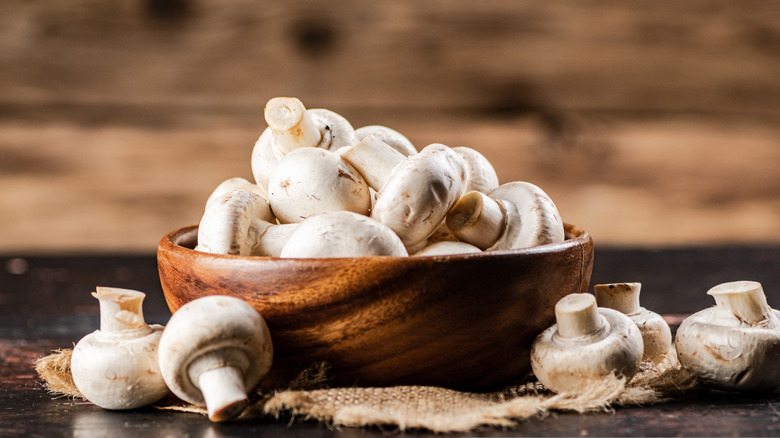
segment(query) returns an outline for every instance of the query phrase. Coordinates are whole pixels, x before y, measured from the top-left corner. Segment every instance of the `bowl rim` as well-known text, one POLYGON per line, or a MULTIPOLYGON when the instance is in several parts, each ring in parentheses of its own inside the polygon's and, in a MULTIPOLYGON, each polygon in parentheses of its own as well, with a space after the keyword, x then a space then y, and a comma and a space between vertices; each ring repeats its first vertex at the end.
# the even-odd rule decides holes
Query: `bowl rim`
POLYGON ((301 262, 312 261, 341 260, 380 260, 385 261, 416 260, 456 260, 509 257, 554 252, 562 252, 574 246, 584 247, 587 243, 592 241, 590 234, 582 228, 576 225, 564 223, 564 231, 567 239, 562 242, 547 244, 524 248, 503 250, 485 251, 474 253, 453 254, 445 255, 411 256, 384 256, 350 257, 308 258, 286 258, 266 256, 253 256, 209 253, 198 251, 182 244, 184 239, 192 239, 193 234, 197 237, 198 224, 190 225, 179 228, 168 233, 161 238, 158 247, 158 253, 162 251, 186 254, 190 253, 194 256, 224 260, 286 261, 297 261, 301 262))

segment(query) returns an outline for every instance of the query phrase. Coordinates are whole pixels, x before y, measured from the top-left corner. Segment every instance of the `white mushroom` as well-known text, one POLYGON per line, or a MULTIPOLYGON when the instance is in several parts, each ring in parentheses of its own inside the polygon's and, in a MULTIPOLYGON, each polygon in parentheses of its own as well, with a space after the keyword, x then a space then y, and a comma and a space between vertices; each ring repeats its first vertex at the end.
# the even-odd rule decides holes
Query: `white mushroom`
POLYGON ((607 377, 613 375, 630 380, 638 371, 642 355, 642 338, 638 328, 627 316, 615 310, 596 307, 596 299, 591 294, 572 294, 561 299, 555 306, 556 324, 546 330, 535 339, 531 352, 531 364, 534 373, 541 383, 553 391, 571 393, 581 391, 607 377))
POLYGON ((450 148, 441 144, 431 144, 418 153, 407 158, 377 138, 370 135, 358 144, 342 152, 341 156, 350 163, 363 175, 370 186, 377 191, 377 199, 373 206, 371 217, 385 224, 399 236, 409 251, 413 253, 425 246, 426 240, 442 223, 447 212, 461 195, 465 176, 462 159, 450 148))
POLYGON ((207 408, 209 418, 213 421, 223 421, 237 417, 248 403, 248 392, 255 388, 271 367, 273 353, 272 342, 266 323, 254 308, 241 299, 225 296, 207 296, 189 302, 177 310, 169 320, 159 344, 160 367, 164 380, 174 394, 187 402, 207 408))
POLYGON ((471 148, 459 146, 452 149, 463 159, 466 175, 464 192, 477 191, 487 194, 499 186, 499 180, 495 170, 489 161, 479 152, 471 148))
POLYGON ((477 191, 468 192, 460 198, 447 215, 446 224, 449 230, 461 240, 486 250, 501 250, 531 247, 545 244, 562 242, 564 238, 564 231, 562 219, 554 203, 544 191, 531 183, 523 182, 512 182, 502 185, 492 191, 487 195, 477 191))
POLYGON ((644 348, 643 360, 659 364, 665 363, 670 365, 675 362, 676 354, 672 345, 672 337, 670 328, 667 322, 658 314, 641 307, 639 297, 642 283, 613 283, 595 285, 594 290, 598 306, 613 309, 627 315, 638 327, 642 335, 644 348))
POLYGON ((483 252, 478 248, 468 243, 457 241, 441 241, 431 244, 415 254, 415 256, 439 256, 459 254, 478 253, 483 252))
POLYGON ((164 328, 159 325, 147 325, 143 319, 142 304, 145 294, 137 291, 105 287, 97 287, 93 296, 100 301, 100 329, 82 338, 74 348, 71 360, 71 371, 74 382, 79 391, 91 402, 106 409, 133 409, 151 404, 159 400, 169 393, 161 375, 158 363, 158 344, 164 328))
POLYGON ((371 207, 371 197, 368 185, 362 176, 338 154, 320 148, 300 148, 289 153, 279 162, 270 177, 268 187, 268 198, 273 212, 281 223, 296 223, 323 212, 342 211, 349 211, 367 215, 371 207))
POLYGON ((359 141, 361 141, 372 135, 390 146, 403 155, 408 156, 416 154, 417 150, 409 139, 397 131, 385 126, 377 125, 370 125, 359 128, 355 131, 359 141))
POLYGON ((345 211, 340 211, 320 214, 302 222, 291 236, 281 252, 281 257, 286 258, 352 257, 388 256, 407 256, 407 252, 399 237, 384 225, 368 217, 345 211))
POLYGON ((199 225, 198 232, 198 243, 195 249, 202 252, 222 254, 261 256, 279 256, 282 247, 296 227, 295 224, 278 225, 264 197, 252 191, 235 190, 220 195, 209 202, 199 225))
MULTIPOLYGON (((207 200, 206 207, 215 199, 225 193, 235 190, 243 190, 252 191, 262 196, 263 198, 267 199, 267 194, 265 190, 256 184, 252 183, 245 179, 240 177, 233 177, 223 181, 216 187, 207 200)), ((271 214, 269 205, 268 215, 271 214)))
POLYGON ((258 139, 253 149, 251 163, 253 174, 258 185, 262 188, 266 189, 271 173, 276 165, 285 155, 293 150, 303 147, 316 147, 334 151, 342 147, 356 144, 359 141, 352 126, 346 119, 334 112, 324 109, 315 109, 307 110, 299 99, 293 98, 280 97, 271 99, 266 105, 265 112, 265 118, 269 126, 258 139))
POLYGON ((769 307, 761 284, 753 281, 737 281, 718 285, 706 292, 715 298, 716 306, 698 312, 686 318, 677 330, 675 345, 680 363, 700 377, 702 381, 714 387, 729 390, 759 390, 772 391, 780 388, 780 312, 769 307))

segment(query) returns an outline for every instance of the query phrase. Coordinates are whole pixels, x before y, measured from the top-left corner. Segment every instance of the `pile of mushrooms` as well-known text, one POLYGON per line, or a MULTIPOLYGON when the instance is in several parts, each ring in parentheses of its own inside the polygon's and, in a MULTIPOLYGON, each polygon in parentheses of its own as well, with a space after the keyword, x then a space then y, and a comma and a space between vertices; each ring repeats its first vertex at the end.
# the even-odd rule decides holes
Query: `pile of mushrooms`
POLYGON ((235 177, 222 182, 210 196, 199 225, 197 250, 208 253, 289 258, 442 255, 522 248, 564 241, 563 223, 554 202, 538 187, 528 182, 515 182, 501 185, 493 167, 483 155, 468 147, 449 147, 435 142, 418 151, 406 137, 391 128, 374 124, 356 129, 343 117, 326 109, 308 109, 296 98, 278 97, 270 100, 265 106, 265 119, 268 125, 255 144, 250 161, 255 182, 235 177))

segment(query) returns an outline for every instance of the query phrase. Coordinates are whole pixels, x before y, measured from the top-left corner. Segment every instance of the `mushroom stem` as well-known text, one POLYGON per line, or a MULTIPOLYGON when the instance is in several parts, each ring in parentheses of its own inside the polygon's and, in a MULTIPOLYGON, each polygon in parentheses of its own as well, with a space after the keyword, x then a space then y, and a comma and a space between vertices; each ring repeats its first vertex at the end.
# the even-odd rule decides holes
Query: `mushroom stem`
POLYGON ((238 368, 231 366, 225 366, 208 370, 201 373, 198 380, 198 385, 202 392, 207 408, 209 420, 217 422, 223 421, 237 417, 248 403, 248 399, 244 385, 242 372, 238 368))
POLYGON ((768 304, 762 287, 760 283, 752 281, 735 281, 721 284, 710 289, 707 294, 713 296, 716 302, 717 306, 727 310, 744 323, 755 325, 768 320, 772 317, 771 309, 768 304))
POLYGON ((352 165, 361 174, 372 189, 379 191, 385 184, 396 167, 407 159, 404 155, 374 135, 369 135, 357 144, 348 148, 341 153, 341 157, 352 165))
POLYGON ((619 283, 595 285, 594 290, 597 302, 600 307, 605 307, 617 310, 627 315, 633 315, 641 311, 639 299, 641 283, 619 283))
POLYGON ((598 312, 595 297, 592 295, 583 293, 569 295, 560 300, 555 306, 555 310, 558 334, 561 338, 575 338, 594 334, 601 330, 604 324, 602 319, 598 312))
POLYGON ((137 291, 107 287, 97 287, 95 292, 92 295, 99 300, 100 306, 100 331, 104 333, 116 333, 128 330, 128 329, 145 328, 151 333, 151 329, 145 323, 142 311, 142 304, 145 294, 137 291))
POLYGON ((223 421, 234 418, 239 415, 248 402, 248 398, 243 372, 249 365, 249 358, 239 350, 232 348, 224 348, 205 353, 194 360, 189 367, 188 372, 190 380, 200 389, 207 408, 209 418, 213 421, 223 421))
POLYGON ((446 220, 447 228, 459 239, 484 250, 492 246, 498 241, 505 228, 505 211, 501 204, 481 192, 471 190, 460 198, 448 213, 446 220))
POLYGON ((272 131, 276 145, 285 154, 300 147, 312 147, 318 145, 322 138, 320 131, 312 116, 306 109, 302 102, 296 98, 278 97, 269 100, 265 108, 265 119, 272 131))

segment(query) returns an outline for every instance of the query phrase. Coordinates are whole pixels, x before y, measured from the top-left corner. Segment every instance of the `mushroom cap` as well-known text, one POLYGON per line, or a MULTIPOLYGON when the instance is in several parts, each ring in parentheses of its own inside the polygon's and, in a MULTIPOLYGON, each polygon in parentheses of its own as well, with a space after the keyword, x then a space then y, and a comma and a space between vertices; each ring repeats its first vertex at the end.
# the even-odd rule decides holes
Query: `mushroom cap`
POLYGON ((252 191, 242 190, 233 190, 217 197, 210 202, 199 224, 197 251, 217 254, 252 255, 254 245, 257 240, 258 227, 259 223, 267 223, 273 216, 265 198, 252 191))
POLYGON ((407 252, 399 237, 384 225, 368 217, 345 211, 338 211, 317 215, 300 224, 292 234, 283 248, 280 257, 287 258, 355 257, 376 256, 407 256, 407 252))
POLYGON ((319 148, 299 148, 289 153, 278 163, 271 176, 268 187, 268 198, 273 212, 281 223, 296 223, 321 213, 336 211, 350 211, 367 215, 371 206, 371 197, 367 183, 355 169, 335 153, 319 148))
POLYGON ((145 326, 132 330, 140 336, 135 337, 127 333, 103 333, 97 330, 81 339, 74 348, 71 359, 71 372, 74 382, 81 393, 92 403, 105 409, 119 410, 124 409, 132 409, 152 404, 167 395, 169 391, 161 376, 157 352, 157 348, 164 328, 159 325, 145 326))
POLYGON ((466 177, 465 184, 464 193, 474 190, 487 194, 499 186, 499 180, 496 171, 488 160, 479 152, 471 148, 459 146, 452 149, 463 159, 466 177))
POLYGON ((196 382, 192 382, 189 370, 190 364, 203 355, 227 350, 246 357, 245 363, 230 365, 240 366, 246 391, 255 387, 271 367, 273 352, 271 337, 265 321, 253 307, 241 299, 233 297, 213 295, 196 299, 179 308, 171 317, 162 335, 159 345, 159 355, 160 369, 165 382, 174 394, 187 402, 198 405, 204 405, 204 398, 196 382))
POLYGON ((555 392, 576 392, 612 374, 629 379, 638 372, 643 350, 642 338, 638 328, 626 315, 612 309, 598 308, 598 312, 604 322, 602 329, 593 335, 573 338, 563 338, 558 335, 557 324, 552 326, 540 334, 534 341, 531 352, 531 364, 534 373, 541 383, 555 392))
POLYGON ((363 140, 368 136, 373 135, 392 147, 405 156, 415 155, 418 152, 410 140, 399 132, 386 126, 376 125, 368 125, 357 129, 355 132, 359 141, 363 140))
MULTIPOLYGON (((679 360, 683 367, 694 372, 708 385, 725 390, 763 390, 770 391, 780 389, 780 330, 775 327, 754 326, 742 322, 728 310, 715 306, 698 312, 685 319, 677 330, 675 341, 675 346, 679 360)), ((780 311, 770 310, 776 318, 780 318, 780 311)))
POLYGON ((551 243, 559 243, 564 241, 564 232, 562 219, 555 205, 548 195, 540 188, 528 182, 511 182, 502 185, 490 192, 488 196, 502 203, 506 213, 505 230, 499 240, 487 250, 501 250, 531 247, 551 243))
POLYGON ((458 254, 477 253, 481 253, 482 250, 471 244, 464 242, 443 240, 430 244, 413 255, 418 256, 441 256, 458 254))
POLYGON ((328 149, 326 150, 335 151, 343 147, 357 144, 359 141, 354 129, 347 119, 335 112, 325 109, 309 109, 308 111, 319 125, 322 136, 321 144, 316 147, 328 149))
POLYGON ((273 133, 270 128, 266 128, 259 137, 254 146, 251 157, 251 167, 253 175, 257 185, 267 192, 268 181, 273 170, 281 159, 285 156, 284 152, 279 149, 274 147, 273 138, 273 133))
MULTIPOLYGON (((207 200, 206 207, 216 198, 227 192, 240 189, 255 192, 264 198, 268 198, 265 190, 258 185, 250 182, 242 177, 232 177, 223 181, 216 187, 207 200)), ((272 214, 269 207, 265 221, 271 222, 275 219, 272 214)))
POLYGON ((407 158, 406 162, 399 165, 379 193, 370 216, 386 225, 396 233, 410 250, 419 247, 441 225, 448 211, 463 193, 463 184, 465 173, 462 159, 450 148, 441 144, 431 144, 418 153, 407 158))

